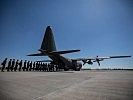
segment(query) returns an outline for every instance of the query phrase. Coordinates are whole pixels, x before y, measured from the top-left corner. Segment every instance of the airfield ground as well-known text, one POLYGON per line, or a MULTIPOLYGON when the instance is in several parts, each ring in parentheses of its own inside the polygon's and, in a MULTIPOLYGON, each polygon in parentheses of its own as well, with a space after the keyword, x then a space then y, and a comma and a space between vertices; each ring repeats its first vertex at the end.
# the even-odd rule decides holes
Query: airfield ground
POLYGON ((133 100, 133 71, 118 70, 106 71, 95 71, 92 70, 88 71, 81 71, 77 72, 73 71, 63 72, 0 72, 0 100, 133 100))

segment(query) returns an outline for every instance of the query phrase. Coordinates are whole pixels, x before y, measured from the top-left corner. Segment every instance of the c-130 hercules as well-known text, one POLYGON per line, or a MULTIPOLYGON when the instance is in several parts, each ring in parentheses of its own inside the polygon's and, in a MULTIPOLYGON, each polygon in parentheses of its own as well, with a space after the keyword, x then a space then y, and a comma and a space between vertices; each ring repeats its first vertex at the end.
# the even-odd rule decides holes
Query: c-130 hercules
POLYGON ((53 60, 47 60, 37 61, 40 62, 51 62, 51 64, 58 65, 58 66, 66 71, 68 71, 70 69, 77 71, 81 71, 80 70, 82 67, 82 63, 78 61, 83 61, 83 65, 87 63, 92 65, 94 63, 92 62, 97 62, 100 67, 100 61, 103 61, 104 59, 119 58, 132 57, 130 56, 114 56, 102 57, 98 57, 98 56, 94 58, 79 58, 73 59, 67 58, 60 54, 63 54, 75 52, 79 52, 81 50, 75 49, 77 50, 69 50, 61 51, 57 51, 54 38, 52 31, 53 30, 49 27, 51 26, 47 26, 44 36, 41 46, 40 50, 39 48, 40 53, 36 54, 31 54, 26 56, 47 56, 53 60))

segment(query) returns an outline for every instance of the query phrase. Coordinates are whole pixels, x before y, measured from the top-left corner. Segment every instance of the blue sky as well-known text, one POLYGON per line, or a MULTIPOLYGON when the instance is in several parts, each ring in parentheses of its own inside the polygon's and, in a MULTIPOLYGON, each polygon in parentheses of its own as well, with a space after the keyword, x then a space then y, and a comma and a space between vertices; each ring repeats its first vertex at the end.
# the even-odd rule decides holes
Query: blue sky
MULTIPOLYGON (((50 25, 52 28, 54 34, 57 47, 58 50, 81 49, 81 52, 65 55, 68 57, 74 58, 85 57, 106 56, 115 55, 133 55, 133 0, 1 0, 0 3, 0 54, 0 60, 2 61, 5 57, 25 60, 25 59, 29 60, 33 60, 48 59, 48 57, 28 57, 25 55, 33 53, 39 53, 37 51, 40 47, 42 41, 46 26, 50 25)), ((101 67, 133 68, 133 58, 128 58, 126 59, 116 59, 108 60, 101 62, 102 66, 101 67)), ((91 66, 87 65, 84 67, 96 68, 100 68, 95 64, 91 66)))

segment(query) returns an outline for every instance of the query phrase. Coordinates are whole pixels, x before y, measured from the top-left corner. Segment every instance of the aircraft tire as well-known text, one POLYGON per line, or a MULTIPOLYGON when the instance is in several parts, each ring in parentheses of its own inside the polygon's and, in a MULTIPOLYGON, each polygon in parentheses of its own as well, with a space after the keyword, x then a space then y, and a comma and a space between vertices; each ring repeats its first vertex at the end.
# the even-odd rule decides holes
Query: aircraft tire
POLYGON ((69 69, 68 68, 64 68, 64 71, 68 71, 69 69))
POLYGON ((81 68, 76 68, 75 71, 80 71, 81 68))

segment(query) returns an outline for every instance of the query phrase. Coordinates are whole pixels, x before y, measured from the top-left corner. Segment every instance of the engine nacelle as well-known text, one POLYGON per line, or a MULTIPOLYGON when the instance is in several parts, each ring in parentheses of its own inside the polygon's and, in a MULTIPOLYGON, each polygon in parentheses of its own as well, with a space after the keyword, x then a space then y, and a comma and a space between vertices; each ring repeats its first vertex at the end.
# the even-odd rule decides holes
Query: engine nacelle
POLYGON ((92 65, 94 63, 90 60, 86 62, 89 64, 92 65))

